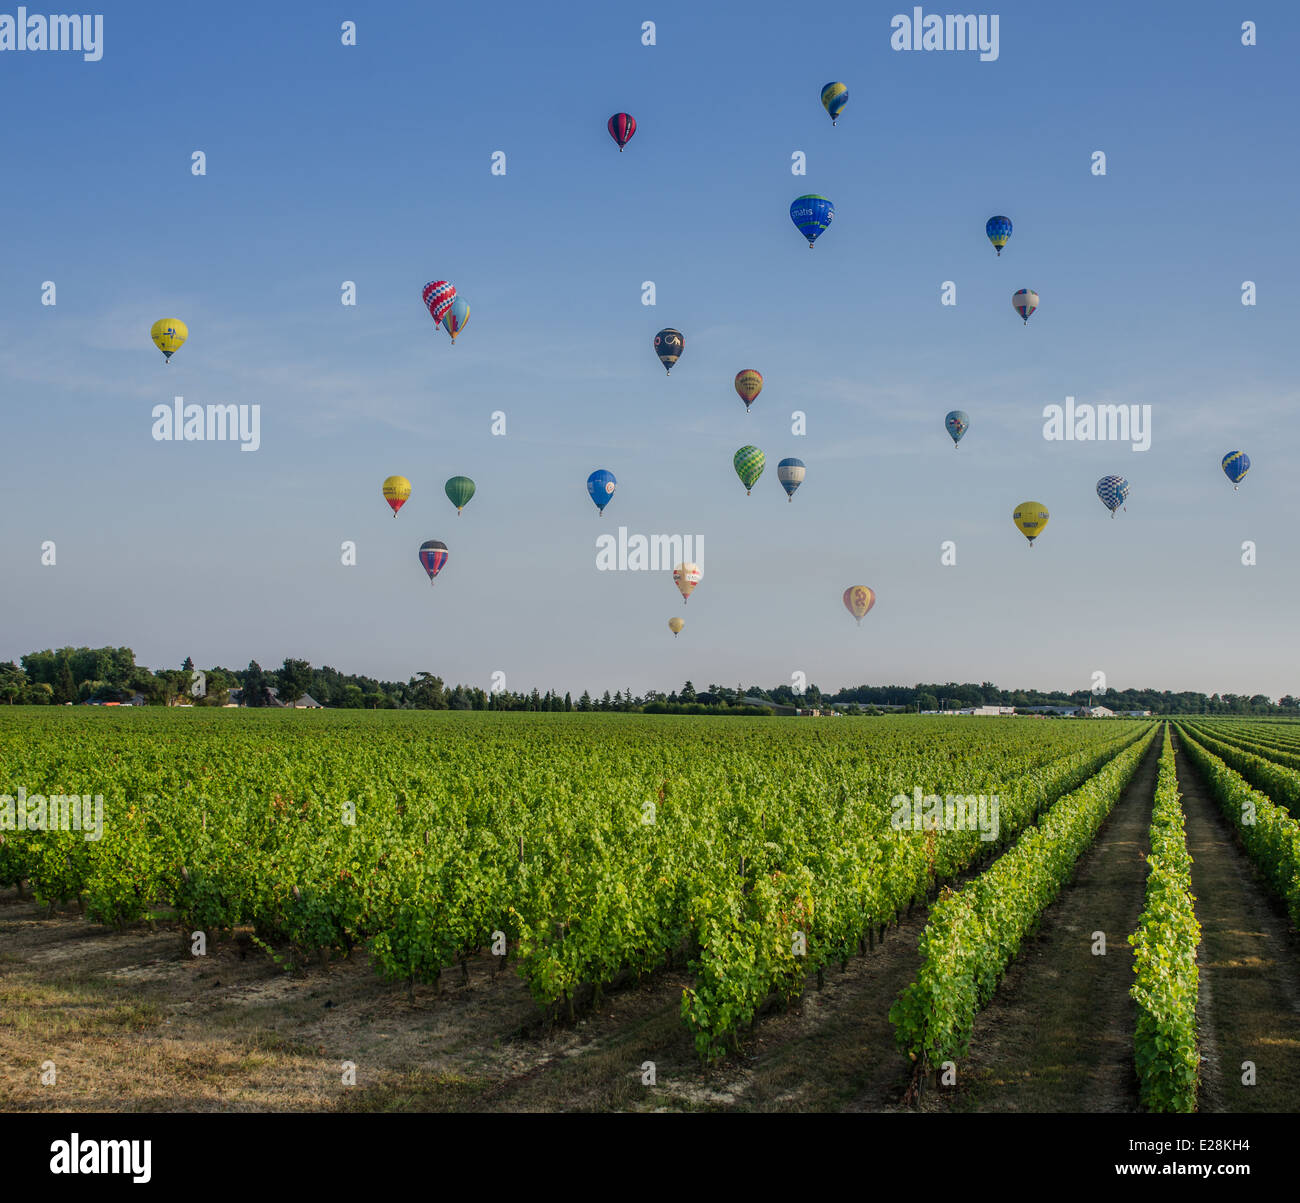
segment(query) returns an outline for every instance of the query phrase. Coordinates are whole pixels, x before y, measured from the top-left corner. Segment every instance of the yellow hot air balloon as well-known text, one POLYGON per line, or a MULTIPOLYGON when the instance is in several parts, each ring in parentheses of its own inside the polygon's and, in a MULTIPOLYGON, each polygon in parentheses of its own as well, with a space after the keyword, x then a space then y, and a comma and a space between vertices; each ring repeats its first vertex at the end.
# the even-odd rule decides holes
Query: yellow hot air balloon
POLYGON ((1013 514, 1013 522, 1029 541, 1031 548, 1035 538, 1043 532, 1049 520, 1049 511, 1039 502, 1027 501, 1017 506, 1013 514))
POLYGON ((151 338, 168 361, 171 355, 185 343, 188 333, 187 325, 178 319, 160 319, 151 326, 151 338))
POLYGON ((734 384, 736 391, 746 405, 746 412, 762 390, 763 386, 763 376, 755 369, 746 369, 741 371, 736 375, 734 384))
POLYGON ((675 567, 673 571, 673 578, 685 602, 698 584, 702 578, 702 571, 694 562, 686 562, 675 567))
POLYGON ((860 626, 862 618, 871 610, 875 603, 876 595, 871 588, 859 585, 850 587, 844 591, 842 599, 845 606, 855 618, 860 626))
POLYGON ((675 638, 684 627, 684 620, 679 617, 673 617, 668 622, 669 629, 673 632, 675 638))
POLYGON ((406 477, 394 475, 385 479, 382 486, 382 495, 392 509, 395 518, 398 511, 410 497, 412 489, 410 481, 406 477))

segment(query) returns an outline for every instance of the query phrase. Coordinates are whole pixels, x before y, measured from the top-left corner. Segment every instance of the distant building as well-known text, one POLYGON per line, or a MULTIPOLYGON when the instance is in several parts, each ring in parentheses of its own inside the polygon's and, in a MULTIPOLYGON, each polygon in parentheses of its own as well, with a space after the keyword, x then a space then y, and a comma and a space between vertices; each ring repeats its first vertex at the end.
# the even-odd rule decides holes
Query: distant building
POLYGON ((1081 707, 1074 711, 1075 717, 1096 718, 1115 717, 1114 711, 1102 706, 1094 706, 1092 707, 1081 707))
POLYGON ((1151 710, 1132 710, 1128 711, 1118 712, 1120 716, 1140 718, 1151 717, 1151 710))
POLYGON ((310 695, 304 694, 292 704, 292 708, 315 709, 324 708, 321 704, 313 699, 310 695))

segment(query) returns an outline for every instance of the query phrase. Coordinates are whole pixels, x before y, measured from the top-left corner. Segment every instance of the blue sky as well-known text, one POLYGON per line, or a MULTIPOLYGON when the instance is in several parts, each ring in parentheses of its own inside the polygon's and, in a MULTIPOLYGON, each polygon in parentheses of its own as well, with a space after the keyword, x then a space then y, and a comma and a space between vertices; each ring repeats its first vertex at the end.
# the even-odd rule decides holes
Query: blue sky
POLYGON ((0 369, 6 469, 0 488, 0 659, 47 645, 125 643, 148 665, 278 663, 286 654, 391 679, 429 668, 451 681, 594 690, 810 679, 823 687, 939 679, 1082 688, 1101 670, 1111 685, 1295 693, 1298 455, 1287 428, 1298 406, 1294 124, 1300 13, 1294 6, 998 4, 1000 55, 892 51, 890 17, 913 6, 869 3, 803 20, 786 5, 654 3, 533 8, 388 4, 370 14, 306 3, 199 10, 141 3, 104 5, 104 56, 0 52, 0 209, 8 235, 0 285, 0 369), (618 530, 703 536, 705 579, 684 608, 667 573, 596 571, 595 539, 618 530), (261 447, 153 441, 151 409, 180 393, 188 402, 261 405, 261 447), (1152 447, 1043 440, 1043 406, 1077 402, 1152 405, 1152 447), (422 284, 452 279, 473 313, 454 349, 418 301, 422 284), (787 217, 791 199, 808 191, 834 200, 836 221, 811 252, 787 217), (149 340, 149 324, 166 315, 187 321, 191 338, 168 366, 149 340), (1010 522, 1014 505, 1042 500, 1053 518, 1032 550, 1010 522), (730 462, 746 442, 765 450, 769 466, 748 498, 730 462), (1112 471, 1131 480, 1128 509, 1111 522, 1093 487, 1112 471), (663 325, 685 332, 686 353, 667 378, 650 346, 663 325), (597 466, 618 475, 617 498, 600 519, 583 484, 597 466), (427 538, 446 541, 451 559, 431 590, 415 556, 427 538), (851 583, 876 589, 877 606, 858 628, 839 601, 851 583), (378 491, 391 472, 411 478, 414 497, 394 520, 378 491), (764 372, 765 390, 747 416, 731 380, 745 366, 764 372), (775 466, 787 454, 805 460, 808 480, 788 505, 775 466), (479 493, 458 518, 441 485, 458 472, 475 478, 479 493), (833 129, 818 94, 834 78, 850 86, 849 104, 833 129), (637 117, 637 134, 620 156, 604 125, 620 109, 637 117), (1255 465, 1235 494, 1218 461, 1240 447, 1255 465), (982 233, 995 212, 1016 223, 1001 259, 982 233), (1042 305, 1025 328, 1009 304, 1016 288, 1036 288, 1042 305), (971 414, 971 429, 955 453, 942 421, 951 407, 971 414), (346 18, 358 20, 357 46, 339 44, 346 18), (1244 19, 1258 22, 1258 46, 1241 46, 1244 19), (342 281, 356 281, 357 307, 340 305, 342 281), (340 564, 342 541, 356 541, 358 565, 340 564), (956 282, 957 306, 939 305, 943 281, 956 282), (957 565, 940 565, 942 541, 956 541, 957 565), (42 541, 56 542, 57 566, 41 566, 42 541), (1090 174, 1092 151, 1106 152, 1107 176, 1090 174), (656 46, 641 45, 641 21, 656 22, 656 46), (207 176, 191 175, 192 151, 206 152, 207 176), (1240 304, 1244 280, 1257 284, 1258 305, 1240 304), (792 411, 807 414, 807 436, 791 434, 792 411))

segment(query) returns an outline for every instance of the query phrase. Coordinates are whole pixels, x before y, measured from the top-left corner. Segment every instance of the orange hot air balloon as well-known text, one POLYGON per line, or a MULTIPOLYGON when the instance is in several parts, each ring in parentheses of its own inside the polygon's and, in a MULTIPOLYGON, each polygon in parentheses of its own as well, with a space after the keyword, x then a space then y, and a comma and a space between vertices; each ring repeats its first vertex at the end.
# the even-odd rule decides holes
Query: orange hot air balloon
POLYGON ((874 606, 876 599, 876 594, 870 587, 860 586, 850 586, 843 594, 843 603, 860 625, 862 619, 874 606))
POLYGON ((735 390, 745 403, 747 414, 751 405, 763 389, 763 377, 756 369, 744 369, 735 376, 735 390))

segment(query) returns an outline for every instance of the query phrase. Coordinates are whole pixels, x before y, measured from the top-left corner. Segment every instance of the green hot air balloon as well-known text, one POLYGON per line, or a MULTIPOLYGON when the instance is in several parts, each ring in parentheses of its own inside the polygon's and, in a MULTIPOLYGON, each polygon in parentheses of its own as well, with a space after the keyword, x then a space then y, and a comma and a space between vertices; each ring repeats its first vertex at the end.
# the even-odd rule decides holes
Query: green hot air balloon
POLYGON ((463 476, 455 476, 448 480, 444 486, 447 497, 457 508, 458 514, 475 494, 475 484, 470 478, 463 476))
POLYGON ((765 457, 763 452, 755 446, 748 445, 739 449, 735 454, 733 461, 735 469, 741 481, 746 487, 748 496, 750 491, 761 475, 765 465, 765 457))

